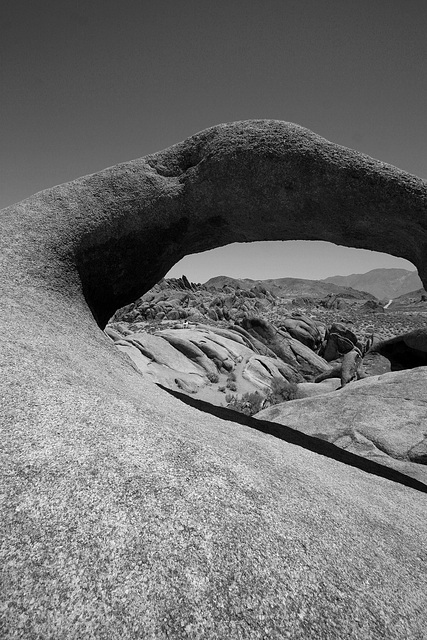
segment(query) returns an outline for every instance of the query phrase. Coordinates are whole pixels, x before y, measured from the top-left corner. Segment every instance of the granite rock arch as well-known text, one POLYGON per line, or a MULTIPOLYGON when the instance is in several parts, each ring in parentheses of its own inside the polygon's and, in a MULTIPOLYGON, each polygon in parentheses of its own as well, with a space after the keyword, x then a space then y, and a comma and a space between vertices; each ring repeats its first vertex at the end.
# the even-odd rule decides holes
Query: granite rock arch
MULTIPOLYGON (((325 240, 349 246, 380 251, 407 258, 416 265, 423 280, 427 282, 427 199, 425 182, 391 166, 332 143, 297 125, 275 121, 246 121, 213 127, 159 153, 116 166, 40 193, 9 210, 13 219, 8 238, 16 231, 15 214, 31 231, 23 241, 34 271, 46 256, 50 264, 65 265, 68 272, 76 268, 84 293, 101 327, 118 307, 131 301, 153 285, 169 268, 186 254, 211 249, 224 244, 257 240, 325 240)), ((50 267, 44 263, 45 280, 50 267)))
POLYGON ((425 495, 235 424, 195 413, 143 379, 100 331, 114 310, 149 289, 182 255, 236 241, 315 239, 388 252, 411 260, 427 285, 427 183, 364 155, 332 144, 299 126, 276 121, 250 121, 215 126, 163 151, 42 192, 1 212, 2 368, 1 389, 4 507, 2 546, 6 609, 1 623, 6 637, 141 637, 141 629, 147 637, 271 637, 420 637, 427 625, 422 599, 427 594, 425 495), (375 578, 376 588, 361 588, 375 578))

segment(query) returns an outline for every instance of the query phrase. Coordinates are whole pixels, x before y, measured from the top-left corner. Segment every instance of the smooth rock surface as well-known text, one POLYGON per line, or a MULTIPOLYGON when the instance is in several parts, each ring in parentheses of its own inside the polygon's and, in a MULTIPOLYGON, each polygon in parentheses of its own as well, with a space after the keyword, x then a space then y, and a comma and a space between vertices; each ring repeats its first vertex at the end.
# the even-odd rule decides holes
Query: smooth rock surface
POLYGON ((297 390, 296 399, 301 399, 309 397, 321 395, 335 391, 341 386, 340 377, 334 377, 336 378, 326 379, 319 383, 305 382, 299 383, 297 386, 297 390))
MULTIPOLYGON (((276 121, 251 121, 216 126, 164 151, 46 190, 1 212, 0 260, 1 314, 1 391, 0 396, 2 517, 0 523, 2 587, 1 636, 12 640, 26 638, 226 638, 383 639, 422 638, 426 630, 427 558, 426 493, 248 427, 196 411, 153 385, 101 330, 116 309, 143 295, 181 256, 235 241, 279 239, 320 239, 402 255, 413 262, 427 285, 426 183, 395 168, 333 144, 300 127, 276 121)), ((420 382, 425 390, 426 371, 405 372, 408 384, 420 382)))
MULTIPOLYGON (((291 366, 283 362, 273 354, 274 358, 261 355, 246 346, 239 333, 205 325, 190 325, 190 328, 173 328, 158 330, 155 335, 142 331, 123 337, 108 326, 105 332, 113 341, 118 349, 129 356, 138 369, 144 374, 150 376, 153 381, 173 390, 179 389, 186 393, 197 394, 198 398, 220 406, 226 406, 233 395, 233 403, 240 401, 243 395, 257 392, 262 402, 272 395, 274 384, 294 383, 303 381, 301 374, 291 366)), ((254 410, 259 411, 260 405, 254 410)))
POLYGON ((326 361, 315 353, 307 346, 284 331, 278 330, 270 323, 260 317, 251 317, 243 319, 242 324, 243 328, 253 337, 261 342, 279 358, 284 362, 300 372, 304 378, 310 378, 321 372, 329 371, 330 367, 326 361))
POLYGON ((339 446, 369 458, 374 459, 405 473, 427 484, 427 467, 424 461, 427 442, 426 426, 427 422, 427 399, 425 393, 427 367, 374 376, 352 383, 334 393, 290 401, 266 409, 258 413, 255 417, 280 423, 314 436, 323 438, 339 446), (419 451, 418 459, 415 452, 419 451))

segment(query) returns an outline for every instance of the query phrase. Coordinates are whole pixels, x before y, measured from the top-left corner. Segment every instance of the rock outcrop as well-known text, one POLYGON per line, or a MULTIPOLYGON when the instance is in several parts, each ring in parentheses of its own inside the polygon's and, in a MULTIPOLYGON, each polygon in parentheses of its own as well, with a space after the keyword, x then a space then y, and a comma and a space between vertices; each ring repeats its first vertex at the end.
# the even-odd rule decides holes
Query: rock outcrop
POLYGON ((282 361, 273 353, 269 356, 261 354, 246 344, 239 333, 230 329, 223 329, 212 326, 198 325, 186 329, 180 328, 159 330, 153 335, 144 331, 133 333, 125 337, 121 335, 109 326, 106 331, 120 351, 128 355, 141 372, 150 377, 153 381, 171 389, 181 389, 184 393, 197 394, 199 398, 224 407, 232 400, 234 405, 243 395, 258 392, 260 404, 272 395, 274 385, 299 383, 305 380, 297 369, 282 361))
POLYGON ((323 357, 329 362, 330 362, 336 359, 350 351, 357 346, 361 347, 358 342, 356 334, 346 326, 341 323, 333 323, 328 329, 324 339, 324 343, 320 352, 323 357))
POLYGON ((299 430, 310 435, 325 439, 343 448, 380 462, 414 477, 427 484, 427 469, 426 465, 427 443, 426 431, 427 415, 427 402, 425 398, 425 384, 427 368, 423 367, 410 372, 403 371, 365 378, 330 393, 323 394, 287 402, 266 409, 254 416, 260 419, 273 421, 299 430))
MULTIPOLYGON (((427 285, 426 182, 380 162, 333 144, 300 127, 276 121, 251 121, 216 126, 164 151, 49 189, 2 211, 0 244, 1 330, 2 517, 1 522, 2 610, 1 633, 4 638, 231 638, 420 638, 426 629, 426 496, 396 473, 392 479, 348 465, 326 448, 307 448, 307 436, 291 443, 240 423, 199 412, 174 398, 144 377, 101 330, 116 309, 140 297, 184 255, 235 241, 303 239, 320 239, 402 255, 413 262, 427 285)), ((404 372, 407 389, 425 388, 426 370, 404 372)), ((404 402, 381 405, 381 414, 405 413, 404 402)), ((351 395, 360 381, 334 393, 351 395)), ((366 415, 370 425, 378 414, 366 415)), ((425 406, 417 399, 419 416, 425 406)))
POLYGON ((281 360, 300 372, 305 379, 310 378, 315 375, 329 370, 329 366, 324 359, 320 357, 304 344, 283 331, 276 329, 273 325, 262 318, 258 317, 247 317, 242 320, 242 326, 250 335, 250 336, 263 344, 281 360))
POLYGON ((180 320, 194 322, 219 321, 217 320, 234 321, 242 318, 247 314, 259 312, 274 305, 274 295, 260 287, 255 286, 247 290, 228 287, 226 291, 218 292, 213 296, 214 287, 207 287, 190 283, 184 275, 181 279, 170 279, 162 281, 135 302, 117 311, 110 322, 119 320, 134 324, 165 320, 180 320), (180 290, 185 289, 185 293, 180 290))
POLYGON ((294 315, 284 320, 279 326, 279 328, 283 329, 293 337, 297 339, 314 351, 317 352, 321 346, 324 335, 320 327, 308 317, 298 314, 294 314, 294 315))
POLYGON ((387 340, 381 341, 373 345, 372 351, 388 359, 392 370, 406 369, 423 366, 427 366, 427 329, 417 329, 402 335, 396 336, 387 340))

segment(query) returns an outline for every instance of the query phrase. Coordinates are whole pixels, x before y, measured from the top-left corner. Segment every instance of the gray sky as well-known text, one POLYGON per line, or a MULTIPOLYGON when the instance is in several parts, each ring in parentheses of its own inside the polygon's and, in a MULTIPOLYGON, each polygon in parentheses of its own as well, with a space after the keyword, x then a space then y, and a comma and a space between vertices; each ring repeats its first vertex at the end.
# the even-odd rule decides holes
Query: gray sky
MULTIPOLYGON (((16 202, 40 190, 161 149, 216 123, 252 118, 272 118, 296 122, 331 140, 361 151, 427 179, 427 3, 423 0, 114 0, 15 0, 2 4, 0 11, 0 169, 0 208, 16 202)), ((234 246, 192 257, 173 269, 174 275, 185 272, 192 280, 203 281, 214 274, 257 278, 296 276, 311 278, 365 271, 378 266, 414 267, 405 261, 384 257, 374 261, 371 252, 334 250, 330 245, 294 242, 234 246)))

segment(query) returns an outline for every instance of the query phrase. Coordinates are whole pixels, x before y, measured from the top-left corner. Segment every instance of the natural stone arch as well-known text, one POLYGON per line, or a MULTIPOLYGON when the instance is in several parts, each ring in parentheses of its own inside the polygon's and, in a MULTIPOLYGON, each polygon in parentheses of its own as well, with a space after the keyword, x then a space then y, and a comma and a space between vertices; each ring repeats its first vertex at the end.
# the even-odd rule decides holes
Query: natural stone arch
MULTIPOLYGON (((198 413, 167 395, 136 371, 95 323, 86 300, 101 327, 115 308, 139 296, 185 254, 238 240, 319 239, 386 251, 411 259, 427 284, 425 245, 426 182, 386 165, 330 143, 297 126, 273 121, 259 121, 218 126, 158 154, 127 163, 40 193, 1 212, 0 258, 1 318, 0 345, 0 415, 2 458, 0 484, 5 495, 0 526, 4 611, 1 627, 7 637, 142 637, 207 637, 276 637, 381 638, 422 637, 427 624, 425 608, 419 606, 427 590, 424 557, 427 537, 424 493, 321 455, 321 451, 274 438, 233 422, 198 413), (371 590, 372 576, 382 576, 371 590)), ((425 383, 425 370, 405 372, 409 382, 425 383)))
POLYGON ((332 143, 297 125, 276 121, 255 120, 215 126, 158 153, 116 166, 40 193, 16 206, 23 222, 33 230, 24 240, 26 258, 31 256, 32 270, 43 262, 43 278, 58 279, 59 273, 51 274, 53 256, 58 272, 58 261, 66 267, 68 284, 71 270, 77 268, 86 298, 99 324, 103 326, 117 308, 135 299, 154 284, 185 254, 208 250, 228 243, 261 240, 324 240, 343 245, 380 251, 403 257, 415 264, 423 281, 427 285, 427 187, 424 181, 379 161, 332 143))

